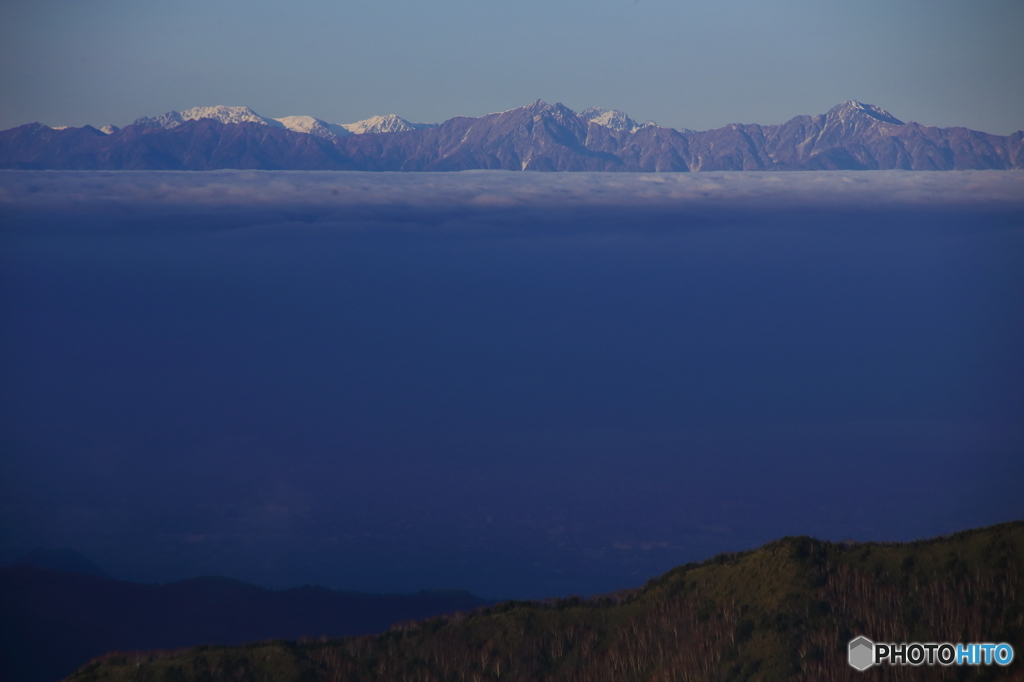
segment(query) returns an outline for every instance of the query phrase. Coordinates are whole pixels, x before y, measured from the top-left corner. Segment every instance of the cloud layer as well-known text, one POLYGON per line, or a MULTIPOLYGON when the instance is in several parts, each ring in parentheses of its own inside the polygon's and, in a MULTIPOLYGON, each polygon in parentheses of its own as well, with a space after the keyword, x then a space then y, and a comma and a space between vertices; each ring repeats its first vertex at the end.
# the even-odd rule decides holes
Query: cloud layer
POLYGON ((38 546, 77 547, 114 575, 150 581, 219 573, 281 588, 311 582, 371 592, 456 587, 502 597, 605 592, 641 582, 674 565, 800 533, 832 539, 907 540, 1020 517, 1024 399, 1022 173, 725 173, 662 175, 501 173, 413 174, 246 172, 180 173, 0 173, 0 435, 0 515, 11 528, 0 540, 0 562, 38 546))
POLYGON ((103 207, 144 204, 184 207, 289 205, 321 208, 367 206, 503 208, 524 207, 551 208, 621 206, 677 208, 684 209, 727 205, 739 208, 800 206, 843 207, 953 206, 1016 209, 1024 207, 1024 171, 978 171, 944 172, 880 171, 621 174, 617 173, 523 173, 496 171, 473 171, 454 173, 283 172, 265 171, 167 172, 38 172, 0 171, 0 207, 103 207))

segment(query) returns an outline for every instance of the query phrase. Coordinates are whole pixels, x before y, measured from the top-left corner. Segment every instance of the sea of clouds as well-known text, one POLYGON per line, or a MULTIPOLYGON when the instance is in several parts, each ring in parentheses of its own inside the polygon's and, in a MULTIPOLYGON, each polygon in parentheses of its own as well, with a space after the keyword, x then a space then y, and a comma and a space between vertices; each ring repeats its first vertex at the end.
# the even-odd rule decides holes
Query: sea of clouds
POLYGON ((768 207, 802 205, 830 207, 927 206, 954 205, 993 208, 1015 208, 1024 205, 1024 171, 974 171, 930 172, 896 171, 738 172, 630 174, 626 173, 535 173, 499 171, 471 171, 447 173, 393 173, 224 170, 212 172, 140 172, 0 171, 0 205, 28 207, 33 206, 129 205, 224 206, 299 205, 312 207, 395 205, 413 207, 551 207, 608 206, 691 207, 709 206, 768 207))
POLYGON ((271 172, 0 172, 0 519, 0 561, 13 560, 37 546, 76 547, 114 575, 151 582, 215 573, 284 588, 310 582, 371 592, 460 587, 488 596, 534 597, 607 591, 638 584, 674 565, 800 533, 831 539, 909 540, 1022 517, 1019 482, 1024 474, 1024 317, 1024 171, 634 174, 271 172))

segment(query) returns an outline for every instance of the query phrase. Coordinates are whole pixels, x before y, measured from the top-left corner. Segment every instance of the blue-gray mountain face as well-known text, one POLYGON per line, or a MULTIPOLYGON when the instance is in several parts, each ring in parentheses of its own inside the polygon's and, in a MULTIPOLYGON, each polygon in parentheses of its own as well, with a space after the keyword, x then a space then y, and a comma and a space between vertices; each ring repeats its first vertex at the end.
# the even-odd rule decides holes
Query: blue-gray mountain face
POLYGON ((962 128, 938 128, 903 122, 878 107, 850 100, 819 116, 800 116, 780 125, 735 124, 703 132, 665 128, 650 124, 640 126, 624 115, 617 117, 634 125, 617 125, 615 116, 579 114, 560 104, 550 105, 539 100, 531 105, 478 118, 456 117, 436 126, 384 132, 330 135, 299 131, 254 115, 250 119, 226 123, 213 118, 175 120, 172 128, 152 124, 159 119, 143 119, 122 129, 89 127, 56 129, 35 123, 0 132, 0 168, 82 170, 198 170, 233 169, 416 171, 501 170, 658 172, 663 171, 897 169, 915 170, 1024 169, 1024 131, 1003 137, 962 128))

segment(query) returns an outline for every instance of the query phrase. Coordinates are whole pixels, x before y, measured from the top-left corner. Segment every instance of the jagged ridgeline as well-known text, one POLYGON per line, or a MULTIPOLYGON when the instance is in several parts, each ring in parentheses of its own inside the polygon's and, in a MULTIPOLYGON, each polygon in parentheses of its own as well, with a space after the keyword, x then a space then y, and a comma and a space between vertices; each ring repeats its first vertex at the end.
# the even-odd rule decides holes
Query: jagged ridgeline
POLYGON ((199 647, 172 653, 110 654, 85 666, 69 678, 76 682, 146 680, 151 682, 201 680, 419 681, 506 680, 514 681, 733 680, 843 680, 1024 679, 1024 522, 1013 522, 938 539, 904 544, 836 544, 803 537, 783 539, 751 552, 718 556, 707 562, 679 567, 635 590, 605 598, 503 603, 477 611, 397 626, 379 636, 294 642, 274 641, 238 647, 199 647), (877 642, 1009 642, 1019 652, 1011 666, 873 668, 861 674, 847 664, 847 642, 861 633, 877 642))
POLYGON ((622 112, 592 107, 579 114, 561 104, 551 105, 539 100, 529 105, 480 117, 456 117, 439 124, 412 123, 394 115, 378 116, 351 124, 334 124, 305 115, 268 119, 245 107, 201 107, 138 120, 125 128, 51 128, 36 122, 0 132, 0 169, 43 170, 211 170, 223 169, 409 171, 459 171, 463 170, 649 172, 789 170, 1003 170, 1024 168, 1024 130, 1004 137, 962 128, 939 128, 903 122, 880 107, 851 100, 817 116, 798 116, 781 125, 734 124, 707 131, 665 128, 650 122, 639 124, 622 112))

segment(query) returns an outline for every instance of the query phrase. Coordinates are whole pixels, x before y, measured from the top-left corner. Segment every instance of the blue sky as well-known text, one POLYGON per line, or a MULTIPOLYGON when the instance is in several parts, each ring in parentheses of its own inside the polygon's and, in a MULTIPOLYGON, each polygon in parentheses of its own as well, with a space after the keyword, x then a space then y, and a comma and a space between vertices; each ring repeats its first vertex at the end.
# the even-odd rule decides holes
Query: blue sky
POLYGON ((733 122, 779 123, 799 114, 816 114, 850 98, 881 105, 902 119, 940 126, 960 125, 1005 135, 1024 127, 1024 87, 1020 86, 1019 65, 1024 62, 1024 4, 1016 0, 919 0, 840 2, 829 0, 522 0, 513 3, 488 0, 381 0, 374 2, 191 0, 163 4, 122 0, 9 0, 0 7, 0 130, 36 120, 50 125, 129 124, 135 117, 212 104, 245 105, 272 117, 307 114, 333 122, 348 122, 387 112, 425 123, 513 108, 540 98, 579 110, 593 104, 622 109, 635 118, 674 127, 705 129, 733 122))

